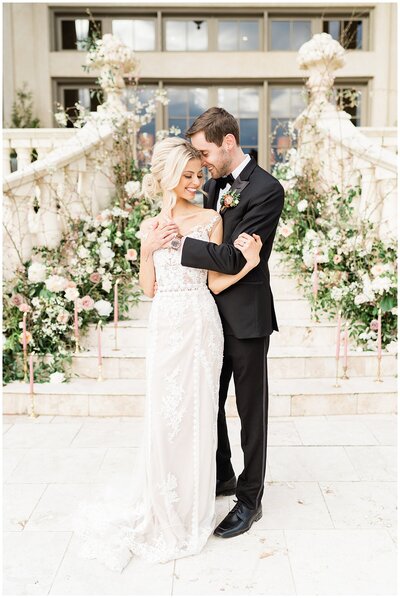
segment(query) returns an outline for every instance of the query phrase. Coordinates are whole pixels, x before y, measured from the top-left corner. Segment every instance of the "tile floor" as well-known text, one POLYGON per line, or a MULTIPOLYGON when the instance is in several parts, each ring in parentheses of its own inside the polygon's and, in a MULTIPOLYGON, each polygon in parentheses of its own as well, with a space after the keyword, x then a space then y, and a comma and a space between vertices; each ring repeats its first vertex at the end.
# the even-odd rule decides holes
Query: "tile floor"
MULTIPOLYGON (((267 477, 263 503, 264 517, 247 533, 230 541, 211 537, 201 554, 160 565, 151 565, 133 558, 122 574, 111 572, 98 563, 77 557, 78 539, 71 530, 70 513, 80 500, 94 497, 107 482, 124 487, 134 466, 142 431, 142 419, 126 417, 112 418, 45 416, 33 420, 26 416, 3 416, 4 546, 3 595, 305 595, 390 595, 396 593, 395 561, 397 548, 396 519, 396 415, 270 417, 267 477)), ((235 469, 240 472, 242 460, 239 442, 239 421, 229 419, 235 469)), ((221 520, 233 503, 230 497, 217 500, 217 509, 221 520)))

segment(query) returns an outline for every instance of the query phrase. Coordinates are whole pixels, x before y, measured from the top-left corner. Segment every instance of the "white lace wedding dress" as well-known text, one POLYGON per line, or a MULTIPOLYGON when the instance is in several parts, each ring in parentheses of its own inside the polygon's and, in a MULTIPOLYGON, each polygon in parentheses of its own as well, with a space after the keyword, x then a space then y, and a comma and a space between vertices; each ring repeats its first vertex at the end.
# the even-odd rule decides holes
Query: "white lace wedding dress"
MULTIPOLYGON (((96 558, 112 570, 122 571, 134 554, 152 562, 163 562, 197 553, 202 549, 215 526, 215 500, 218 396, 219 380, 223 354, 223 331, 215 302, 206 284, 208 274, 205 270, 183 267, 180 263, 180 252, 172 249, 161 249, 153 254, 158 286, 149 317, 146 375, 147 384, 143 442, 137 465, 133 472, 130 487, 124 496, 110 498, 112 494, 94 503, 81 503, 73 519, 75 532, 83 538, 79 554, 86 558, 96 558)), ((220 216, 215 214, 209 222, 193 228, 187 236, 208 241, 210 232, 220 216)))

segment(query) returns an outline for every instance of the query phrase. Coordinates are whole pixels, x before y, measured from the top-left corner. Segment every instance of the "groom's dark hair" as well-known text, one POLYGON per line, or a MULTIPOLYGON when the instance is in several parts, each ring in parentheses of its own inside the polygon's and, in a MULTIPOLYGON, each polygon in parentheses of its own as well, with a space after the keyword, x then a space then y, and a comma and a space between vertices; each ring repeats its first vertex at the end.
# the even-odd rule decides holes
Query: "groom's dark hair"
POLYGON ((214 143, 219 147, 222 145, 223 139, 228 133, 234 135, 237 144, 240 145, 239 127, 237 121, 234 116, 222 108, 218 107, 213 107, 198 116, 186 133, 186 137, 190 138, 192 136, 196 133, 203 131, 207 142, 214 143))

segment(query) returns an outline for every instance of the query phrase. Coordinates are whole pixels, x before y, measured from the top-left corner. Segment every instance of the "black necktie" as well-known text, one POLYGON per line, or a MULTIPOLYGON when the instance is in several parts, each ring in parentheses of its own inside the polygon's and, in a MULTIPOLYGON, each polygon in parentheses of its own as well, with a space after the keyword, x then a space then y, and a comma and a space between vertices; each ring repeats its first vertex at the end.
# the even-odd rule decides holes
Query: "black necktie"
POLYGON ((232 174, 229 174, 225 177, 221 177, 217 179, 216 178, 217 189, 223 189, 225 188, 227 184, 232 184, 234 181, 235 180, 232 174))

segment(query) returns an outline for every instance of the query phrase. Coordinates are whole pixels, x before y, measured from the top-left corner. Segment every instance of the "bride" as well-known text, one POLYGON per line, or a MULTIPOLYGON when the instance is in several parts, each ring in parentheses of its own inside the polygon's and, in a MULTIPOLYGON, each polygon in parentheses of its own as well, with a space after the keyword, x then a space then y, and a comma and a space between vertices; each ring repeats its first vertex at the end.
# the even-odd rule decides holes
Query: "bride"
POLYGON ((145 220, 141 227, 141 253, 139 283, 145 294, 153 299, 149 320, 146 365, 146 379, 147 385, 143 440, 138 465, 132 476, 130 494, 122 499, 100 501, 95 504, 79 505, 75 532, 85 538, 79 555, 88 558, 96 558, 113 570, 122 571, 134 554, 152 562, 164 562, 197 553, 202 549, 215 527, 215 506, 218 394, 223 352, 223 331, 216 304, 210 290, 216 295, 242 278, 259 263, 260 237, 245 235, 245 241, 235 245, 246 257, 246 264, 238 275, 227 275, 182 266, 180 262, 179 238, 187 236, 220 244, 223 232, 222 217, 215 211, 194 205, 193 200, 202 183, 202 169, 200 154, 184 138, 166 138, 154 146, 151 173, 143 178, 143 191, 148 196, 162 198, 162 209, 156 218, 145 220))

